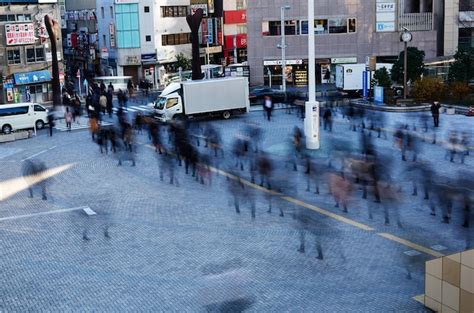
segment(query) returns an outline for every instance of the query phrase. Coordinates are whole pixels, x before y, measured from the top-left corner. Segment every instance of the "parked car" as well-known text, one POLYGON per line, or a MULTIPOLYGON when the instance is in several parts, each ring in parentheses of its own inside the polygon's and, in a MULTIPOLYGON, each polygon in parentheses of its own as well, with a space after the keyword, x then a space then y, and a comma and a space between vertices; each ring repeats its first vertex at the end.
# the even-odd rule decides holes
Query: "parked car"
POLYGON ((4 134, 8 134, 14 131, 22 129, 32 129, 30 128, 42 129, 47 122, 48 110, 42 105, 35 103, 18 103, 14 104, 0 105, 0 129, 4 134))
POLYGON ((266 96, 270 96, 272 99, 274 103, 283 102, 285 98, 285 94, 283 91, 266 87, 259 87, 252 89, 249 94, 249 99, 251 104, 262 104, 264 99, 266 96))

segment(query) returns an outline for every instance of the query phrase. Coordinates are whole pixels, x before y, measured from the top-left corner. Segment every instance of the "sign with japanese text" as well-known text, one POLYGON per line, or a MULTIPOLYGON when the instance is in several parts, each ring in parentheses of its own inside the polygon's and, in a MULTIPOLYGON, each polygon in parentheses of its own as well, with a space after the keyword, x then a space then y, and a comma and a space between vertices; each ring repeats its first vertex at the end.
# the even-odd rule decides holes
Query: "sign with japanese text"
POLYGON ((115 48, 116 47, 115 32, 115 25, 114 23, 110 23, 109 26, 110 42, 110 46, 111 48, 115 48))
POLYGON ((246 23, 246 10, 238 10, 234 11, 225 11, 224 14, 224 23, 227 24, 242 24, 246 23))
POLYGON ((23 23, 21 24, 6 24, 5 26, 6 46, 21 45, 34 44, 36 39, 35 34, 34 23, 23 23))
POLYGON ((396 0, 376 0, 376 32, 392 32, 396 31, 395 23, 396 19, 396 0))

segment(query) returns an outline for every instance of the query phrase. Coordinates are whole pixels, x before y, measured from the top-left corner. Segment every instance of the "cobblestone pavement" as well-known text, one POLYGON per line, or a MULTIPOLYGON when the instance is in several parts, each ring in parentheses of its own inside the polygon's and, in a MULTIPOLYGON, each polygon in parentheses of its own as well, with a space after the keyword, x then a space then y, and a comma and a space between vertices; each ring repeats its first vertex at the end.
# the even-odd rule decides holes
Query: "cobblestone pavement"
MULTIPOLYGON (((290 198, 344 217, 374 229, 368 231, 330 216, 316 213, 294 201, 276 198, 274 213, 267 213, 268 193, 255 188, 248 188, 240 216, 236 214, 228 193, 228 180, 223 175, 214 175, 211 185, 198 183, 177 167, 178 186, 159 181, 157 155, 147 145, 148 139, 145 134, 137 136, 137 167, 132 167, 127 163, 118 168, 115 155, 101 154, 87 131, 58 132, 49 138, 43 130, 37 138, 0 145, 0 181, 19 177, 23 160, 33 157, 45 162, 49 168, 74 163, 71 169, 56 176, 48 182, 48 201, 42 201, 36 189, 34 198, 28 198, 26 189, 0 203, 0 260, 2 264, 0 283, 0 311, 210 311, 225 307, 260 312, 290 311, 295 312, 424 312, 423 307, 410 298, 424 292, 424 262, 434 257, 380 235, 390 234, 436 251, 432 246, 439 245, 445 254, 463 250, 467 233, 462 233, 457 215, 452 224, 441 224, 438 217, 432 217, 421 198, 405 196, 399 206, 403 227, 383 225, 383 211, 378 205, 356 197, 351 201, 347 215, 336 207, 325 186, 321 185, 321 196, 305 191, 306 182, 303 171, 286 170, 283 165, 292 128, 302 122, 282 110, 275 112, 275 121, 264 123, 261 111, 226 121, 205 121, 221 131, 228 151, 233 137, 247 121, 262 122, 265 135, 263 149, 271 153, 281 169, 277 175, 286 178, 288 188, 284 191, 290 198), (302 210, 312 219, 311 227, 300 224, 293 216, 302 210), (306 234, 306 253, 298 253, 300 230, 306 234), (251 218, 249 202, 256 199, 256 219, 251 218), (88 206, 98 214, 88 216, 80 207, 88 206), (319 261, 316 242, 322 245, 324 259, 319 261), (278 206, 284 210, 285 217, 278 216, 278 206), (373 219, 368 218, 369 206, 373 212, 373 219)), ((469 157, 464 165, 445 162, 443 147, 423 143, 424 154, 440 163, 437 172, 441 175, 453 175, 458 169, 469 170, 474 162, 469 157)), ((323 147, 340 140, 356 148, 358 137, 344 120, 339 119, 332 134, 322 133, 323 147)), ((388 140, 377 140, 378 150, 398 156, 389 134, 388 140)), ((398 121, 416 120, 412 115, 385 114, 388 129, 398 121)), ((442 125, 466 125, 471 121, 459 116, 442 116, 442 125)), ((225 156, 218 166, 227 171, 232 163, 230 153, 225 156)), ((402 184, 410 180, 396 172, 402 184)), ((247 172, 232 171, 248 179, 247 172)), ((323 148, 319 153, 323 158, 327 151, 323 148)), ((396 161, 394 169, 403 163, 396 161)))

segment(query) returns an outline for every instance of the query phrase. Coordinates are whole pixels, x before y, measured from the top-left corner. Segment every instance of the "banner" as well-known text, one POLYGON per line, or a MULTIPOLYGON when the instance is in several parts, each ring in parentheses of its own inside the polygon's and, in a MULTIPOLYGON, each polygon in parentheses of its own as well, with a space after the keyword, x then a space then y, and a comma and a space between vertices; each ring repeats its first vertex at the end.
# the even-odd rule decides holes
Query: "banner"
POLYGON ((34 44, 36 39, 35 36, 34 24, 31 23, 21 24, 6 24, 5 27, 6 45, 8 46, 17 45, 21 45, 34 44))

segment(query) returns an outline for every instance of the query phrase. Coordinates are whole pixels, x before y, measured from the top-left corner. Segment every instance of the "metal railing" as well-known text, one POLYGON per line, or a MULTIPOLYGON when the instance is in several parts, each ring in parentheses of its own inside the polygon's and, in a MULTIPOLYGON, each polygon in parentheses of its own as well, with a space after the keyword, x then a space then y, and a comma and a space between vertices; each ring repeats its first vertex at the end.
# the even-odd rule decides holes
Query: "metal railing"
POLYGON ((423 13, 404 13, 399 16, 399 30, 402 31, 404 26, 411 31, 428 31, 433 29, 433 13, 429 12, 423 13))

